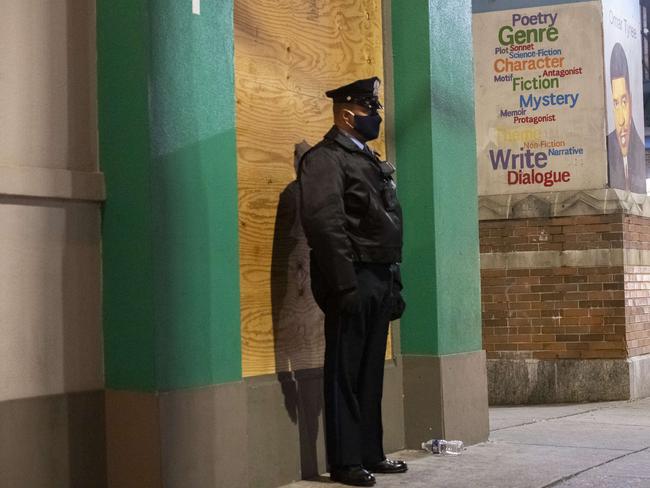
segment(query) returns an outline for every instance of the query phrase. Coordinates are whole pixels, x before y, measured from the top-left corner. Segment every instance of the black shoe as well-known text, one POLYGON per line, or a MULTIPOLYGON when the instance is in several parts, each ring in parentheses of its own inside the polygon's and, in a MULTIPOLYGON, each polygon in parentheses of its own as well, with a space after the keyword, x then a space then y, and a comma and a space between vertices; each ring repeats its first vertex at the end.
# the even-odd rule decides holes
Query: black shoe
POLYGON ((406 472, 408 468, 406 462, 399 460, 392 460, 387 458, 382 461, 374 465, 368 466, 364 466, 367 470, 373 473, 383 473, 387 474, 396 473, 401 473, 406 472))
POLYGON ((336 468, 332 467, 330 473, 331 480, 337 482, 348 485, 359 486, 371 486, 375 485, 375 479, 372 474, 361 466, 348 466, 346 467, 336 468))

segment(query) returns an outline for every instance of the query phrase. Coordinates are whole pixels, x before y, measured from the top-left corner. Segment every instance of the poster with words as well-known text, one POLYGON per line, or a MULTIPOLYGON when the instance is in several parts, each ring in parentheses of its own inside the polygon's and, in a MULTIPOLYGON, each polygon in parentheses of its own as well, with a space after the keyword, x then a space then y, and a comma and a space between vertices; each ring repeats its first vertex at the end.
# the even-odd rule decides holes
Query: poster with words
POLYGON ((600 2, 584 2, 477 13, 473 17, 478 175, 480 195, 491 195, 604 188, 607 183, 607 164, 605 131, 604 72, 602 42, 602 10, 600 2))

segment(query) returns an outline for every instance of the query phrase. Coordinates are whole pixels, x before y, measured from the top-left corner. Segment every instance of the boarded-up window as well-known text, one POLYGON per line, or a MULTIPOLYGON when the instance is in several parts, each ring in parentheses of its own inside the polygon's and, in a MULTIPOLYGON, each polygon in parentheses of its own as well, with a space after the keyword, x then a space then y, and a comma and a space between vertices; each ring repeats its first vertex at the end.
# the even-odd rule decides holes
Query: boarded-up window
MULTIPOLYGON (((321 315, 311 298, 307 248, 293 222, 296 216, 293 189, 286 187, 295 179, 294 146, 305 139, 311 146, 317 143, 332 124, 331 102, 324 96, 324 91, 359 79, 377 75, 383 79, 381 0, 236 0, 235 5, 235 46, 239 196, 243 375, 250 376, 322 366, 324 346, 321 315)), ((383 132, 373 148, 385 154, 383 132)))

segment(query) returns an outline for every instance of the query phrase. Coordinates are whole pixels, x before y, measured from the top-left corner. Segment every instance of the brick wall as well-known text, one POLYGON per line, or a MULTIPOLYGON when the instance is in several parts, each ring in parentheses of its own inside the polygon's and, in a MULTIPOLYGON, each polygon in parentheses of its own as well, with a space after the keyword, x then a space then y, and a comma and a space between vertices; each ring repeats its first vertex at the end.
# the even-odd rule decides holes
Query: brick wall
POLYGON ((650 266, 630 266, 625 268, 625 288, 627 335, 627 341, 628 353, 630 357, 646 354, 650 354, 650 266))
POLYGON ((525 251, 553 251, 619 248, 623 248, 623 217, 619 215, 611 215, 571 217, 564 217, 545 219, 517 219, 480 222, 480 249, 482 253, 525 251))
MULTIPOLYGON (((650 266, 626 266, 625 271, 625 288, 628 354, 631 357, 650 353, 650 266)), ((631 249, 650 250, 650 219, 636 216, 625 216, 623 230, 625 247, 631 249)))
MULTIPOLYGON (((543 258, 534 260, 539 264, 528 268, 502 269, 482 269, 483 339, 488 358, 583 359, 601 359, 624 358, 650 353, 650 266, 615 266, 543 267, 543 258)), ((593 249, 650 249, 650 218, 613 215, 489 221, 480 222, 481 254, 541 251, 581 251, 593 249)))

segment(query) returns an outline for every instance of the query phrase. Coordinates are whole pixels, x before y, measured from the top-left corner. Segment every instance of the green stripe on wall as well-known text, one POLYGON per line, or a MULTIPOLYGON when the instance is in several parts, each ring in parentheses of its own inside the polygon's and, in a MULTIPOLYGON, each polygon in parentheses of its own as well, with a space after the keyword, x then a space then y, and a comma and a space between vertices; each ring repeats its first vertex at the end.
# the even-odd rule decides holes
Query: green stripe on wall
POLYGON ((392 32, 394 63, 396 139, 400 194, 405 216, 404 283, 408 309, 402 321, 402 353, 414 355, 440 355, 481 350, 480 291, 476 165, 473 98, 473 82, 471 28, 471 2, 467 0, 418 0, 409 2, 392 2, 392 32))
POLYGON ((154 319, 153 312, 153 263, 152 246, 153 234, 151 214, 150 153, 148 103, 149 37, 146 0, 97 0, 97 11, 99 130, 100 163, 107 181, 107 199, 103 214, 103 291, 105 370, 107 387, 149 390, 155 389, 154 319))
POLYGON ((100 118, 107 121, 100 127, 102 165, 107 177, 108 196, 104 224, 104 266, 107 385, 111 388, 171 390, 240 380, 241 374, 237 216, 237 181, 234 107, 233 14, 231 1, 202 0, 200 17, 192 14, 192 3, 173 0, 150 0, 146 14, 132 2, 119 2, 120 12, 115 12, 115 1, 99 0, 100 118), (136 90, 131 86, 129 72, 141 73, 136 90), (141 277, 138 293, 124 287, 141 277), (143 120, 141 132, 133 134, 133 120, 143 120), (153 358, 154 369, 142 370, 146 358, 153 358), (130 144, 121 146, 124 154, 112 154, 124 139, 130 144), (124 105, 124 111, 112 110, 115 99, 124 105), (137 330, 146 328, 147 332, 127 343, 137 330), (139 157, 125 157, 140 146, 139 157), (130 215, 118 214, 119 209, 131 210, 130 215), (123 62, 122 72, 114 72, 118 64, 123 62), (140 22, 126 21, 135 16, 140 22))
POLYGON ((402 318, 401 347, 404 354, 435 351, 438 347, 436 328, 437 314, 436 290, 434 277, 436 271, 435 252, 435 233, 433 189, 433 148, 431 142, 432 124, 430 102, 431 89, 429 40, 428 8, 426 0, 410 1, 408 7, 403 2, 393 1, 391 8, 394 74, 395 120, 395 137, 399 195, 404 210, 404 235, 403 278, 405 286, 404 294, 407 302, 406 315, 402 318))
POLYGON ((174 0, 158 0, 152 3, 152 72, 151 76, 154 222, 156 231, 155 256, 155 293, 157 333, 156 348, 158 359, 157 383, 162 390, 234 381, 241 378, 241 349, 237 218, 238 214, 234 89, 233 6, 230 0, 201 0, 201 16, 192 15, 191 3, 174 0))

